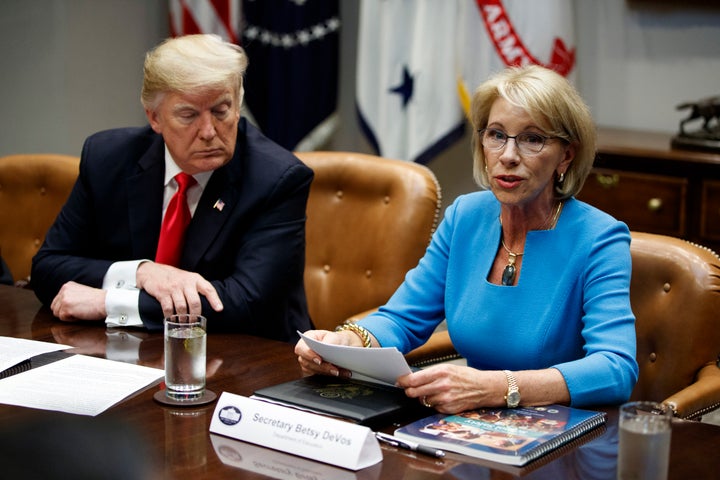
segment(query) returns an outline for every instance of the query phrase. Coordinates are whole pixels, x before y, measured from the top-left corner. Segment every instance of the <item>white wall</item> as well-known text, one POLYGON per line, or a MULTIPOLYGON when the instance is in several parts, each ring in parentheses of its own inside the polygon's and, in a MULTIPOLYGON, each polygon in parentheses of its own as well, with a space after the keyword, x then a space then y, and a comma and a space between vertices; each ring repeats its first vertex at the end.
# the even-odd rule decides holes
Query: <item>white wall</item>
MULTIPOLYGON (((139 100, 144 52, 168 35, 167 0, 0 0, 0 57, 3 71, 0 75, 0 109, 3 119, 0 131, 0 155, 25 152, 52 152, 79 155, 84 137, 100 129, 145 123, 139 100)), ((675 111, 676 104, 720 93, 720 2, 713 0, 698 1, 676 0, 576 0, 577 86, 590 105, 598 125, 673 132, 686 112, 675 111), (716 6, 697 7, 699 3, 716 6)), ((358 0, 341 0, 342 31, 340 105, 341 127, 327 149, 370 151, 357 126, 354 105, 354 62, 358 0)), ((476 189, 472 181, 468 136, 430 163, 444 190, 444 206, 459 194, 476 189)))
POLYGON ((677 111, 676 106, 682 103, 720 94, 720 1, 705 0, 705 4, 714 6, 703 9, 686 5, 702 3, 685 1, 577 0, 576 17, 578 40, 578 88, 591 107, 598 125, 661 131, 675 133, 679 123, 690 111, 677 111))
POLYGON ((98 130, 120 126, 144 124, 144 114, 139 101, 144 53, 168 34, 166 0, 0 0, 0 58, 3 64, 0 79, 0 109, 3 121, 0 130, 0 155, 15 153, 46 152, 79 155, 84 138, 98 130))

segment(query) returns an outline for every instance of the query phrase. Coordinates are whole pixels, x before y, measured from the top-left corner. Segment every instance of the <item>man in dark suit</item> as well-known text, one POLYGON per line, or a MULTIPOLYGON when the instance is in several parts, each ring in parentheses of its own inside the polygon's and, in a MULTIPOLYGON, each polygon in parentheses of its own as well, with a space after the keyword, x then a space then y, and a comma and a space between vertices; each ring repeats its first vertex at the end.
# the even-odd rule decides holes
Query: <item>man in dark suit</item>
POLYGON ((311 329, 303 284, 306 203, 313 175, 311 170, 240 117, 243 93, 242 78, 248 61, 242 49, 211 35, 191 35, 165 41, 146 55, 142 101, 150 126, 103 131, 88 138, 83 146, 79 177, 69 198, 33 260, 31 283, 39 299, 61 320, 103 320, 110 325, 135 325, 161 329, 163 318, 173 313, 201 313, 208 318, 208 331, 224 329, 295 342, 297 330, 311 329), (192 217, 183 237, 165 231, 177 190, 185 181, 175 177, 182 172, 191 176, 185 199, 179 203, 192 217), (181 240, 176 261, 158 251, 158 245, 173 236, 181 240))

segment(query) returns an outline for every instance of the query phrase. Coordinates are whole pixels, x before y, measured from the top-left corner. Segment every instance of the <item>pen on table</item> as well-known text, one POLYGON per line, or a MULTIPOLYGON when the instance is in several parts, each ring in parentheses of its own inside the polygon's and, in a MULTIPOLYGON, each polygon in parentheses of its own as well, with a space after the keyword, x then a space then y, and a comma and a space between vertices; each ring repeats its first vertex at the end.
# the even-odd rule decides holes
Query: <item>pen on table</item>
POLYGON ((445 456, 445 452, 439 449, 432 448, 408 441, 399 439, 391 435, 385 434, 381 432, 375 432, 376 438, 380 441, 393 446, 413 451, 438 458, 442 458, 445 456))

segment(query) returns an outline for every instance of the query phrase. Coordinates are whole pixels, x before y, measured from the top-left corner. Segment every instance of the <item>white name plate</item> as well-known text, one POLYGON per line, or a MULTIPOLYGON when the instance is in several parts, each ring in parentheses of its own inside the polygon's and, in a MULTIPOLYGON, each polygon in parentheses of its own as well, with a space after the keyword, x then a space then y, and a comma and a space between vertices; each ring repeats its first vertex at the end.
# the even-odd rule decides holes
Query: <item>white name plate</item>
POLYGON ((221 435, 352 470, 359 470, 382 461, 382 453, 373 432, 367 427, 245 397, 229 393, 224 391, 218 400, 210 425, 210 432, 221 435))

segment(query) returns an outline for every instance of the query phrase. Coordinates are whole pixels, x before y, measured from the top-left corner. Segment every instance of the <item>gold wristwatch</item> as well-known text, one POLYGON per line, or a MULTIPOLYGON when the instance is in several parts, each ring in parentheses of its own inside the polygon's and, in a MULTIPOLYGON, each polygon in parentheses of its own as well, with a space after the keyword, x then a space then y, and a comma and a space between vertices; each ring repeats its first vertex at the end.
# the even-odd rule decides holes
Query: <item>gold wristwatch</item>
POLYGON ((517 382, 513 374, 508 370, 503 370, 508 382, 508 388, 507 392, 505 396, 506 403, 508 408, 516 408, 520 403, 520 399, 521 399, 518 387, 517 382))

